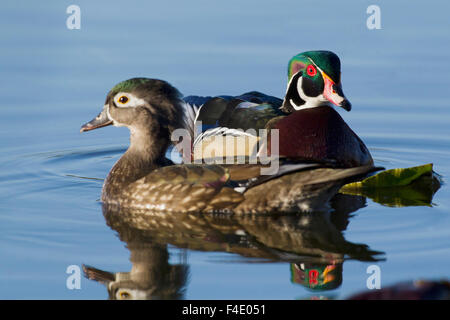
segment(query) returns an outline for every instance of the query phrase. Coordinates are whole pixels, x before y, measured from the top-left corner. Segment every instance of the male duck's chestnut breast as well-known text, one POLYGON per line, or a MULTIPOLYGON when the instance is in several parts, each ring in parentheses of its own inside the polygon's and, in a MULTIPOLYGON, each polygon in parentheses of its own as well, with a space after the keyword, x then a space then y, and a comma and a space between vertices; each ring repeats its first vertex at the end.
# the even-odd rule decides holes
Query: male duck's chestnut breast
POLYGON ((327 106, 313 108, 297 111, 285 117, 276 123, 273 128, 279 130, 279 154, 283 156, 304 158, 314 160, 335 160, 339 166, 350 167, 369 164, 372 160, 368 151, 362 142, 344 121, 337 111, 332 108, 327 106))

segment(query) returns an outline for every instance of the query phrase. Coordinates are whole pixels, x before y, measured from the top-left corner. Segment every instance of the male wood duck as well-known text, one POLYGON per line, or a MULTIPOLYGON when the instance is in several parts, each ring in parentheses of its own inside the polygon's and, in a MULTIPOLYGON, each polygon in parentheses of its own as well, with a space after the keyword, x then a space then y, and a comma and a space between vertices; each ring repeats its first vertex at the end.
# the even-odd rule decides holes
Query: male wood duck
MULTIPOLYGON (((201 133, 194 141, 194 158, 201 158, 205 151, 196 147, 202 142, 201 148, 209 147, 212 140, 217 143, 218 136, 234 136, 245 135, 233 129, 279 129, 279 155, 290 157, 299 157, 312 160, 325 160, 334 161, 338 166, 349 167, 374 164, 369 151, 362 141, 344 121, 332 105, 341 107, 347 111, 351 111, 351 104, 345 97, 342 90, 341 80, 340 61, 337 55, 329 51, 308 51, 296 55, 288 63, 288 82, 286 94, 283 100, 257 92, 250 92, 235 97, 229 96, 207 97, 190 96, 184 98, 187 105, 199 111, 195 119, 202 122, 201 133)), ((256 135, 247 132, 247 152, 255 151, 257 140, 256 135)), ((269 142, 268 152, 270 155, 271 147, 269 142)))
POLYGON ((190 164, 174 165, 165 156, 174 129, 185 127, 184 103, 178 90, 165 81, 145 78, 134 78, 117 84, 108 94, 103 109, 97 117, 82 126, 81 132, 111 125, 128 127, 130 131, 130 145, 125 153, 112 168, 104 183, 102 191, 102 199, 104 203, 133 208, 177 212, 217 212, 256 213, 300 211, 313 211, 323 207, 344 183, 352 181, 378 169, 370 165, 348 168, 334 168, 327 164, 316 162, 303 163, 281 162, 277 171, 271 175, 261 175, 262 164, 232 165, 212 165, 190 164))

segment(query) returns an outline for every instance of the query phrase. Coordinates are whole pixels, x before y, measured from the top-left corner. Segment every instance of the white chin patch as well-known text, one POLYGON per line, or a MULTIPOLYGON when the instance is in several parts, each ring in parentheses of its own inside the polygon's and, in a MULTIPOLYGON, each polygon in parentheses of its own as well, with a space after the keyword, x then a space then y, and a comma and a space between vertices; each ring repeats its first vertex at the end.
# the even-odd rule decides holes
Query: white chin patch
POLYGON ((305 102, 304 104, 299 106, 295 104, 292 100, 292 99, 289 101, 292 106, 295 110, 300 110, 304 109, 313 108, 325 105, 330 105, 329 101, 321 94, 319 96, 315 97, 310 97, 304 94, 302 90, 302 83, 303 79, 304 78, 300 77, 297 82, 297 89, 298 93, 302 100, 306 101, 305 102))
POLYGON ((123 127, 127 125, 125 125, 120 123, 114 120, 113 121, 113 126, 118 127, 123 127))

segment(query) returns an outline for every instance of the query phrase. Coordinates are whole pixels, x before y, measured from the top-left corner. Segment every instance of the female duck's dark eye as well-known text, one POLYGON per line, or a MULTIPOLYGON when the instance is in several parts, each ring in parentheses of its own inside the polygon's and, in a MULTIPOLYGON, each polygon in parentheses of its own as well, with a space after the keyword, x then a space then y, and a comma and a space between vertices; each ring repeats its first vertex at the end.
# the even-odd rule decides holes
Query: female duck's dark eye
POLYGON ((313 65, 309 65, 307 68, 307 74, 312 77, 313 77, 317 74, 317 70, 316 69, 313 65))
POLYGON ((121 96, 118 100, 119 103, 123 104, 127 103, 129 99, 125 96, 121 96))

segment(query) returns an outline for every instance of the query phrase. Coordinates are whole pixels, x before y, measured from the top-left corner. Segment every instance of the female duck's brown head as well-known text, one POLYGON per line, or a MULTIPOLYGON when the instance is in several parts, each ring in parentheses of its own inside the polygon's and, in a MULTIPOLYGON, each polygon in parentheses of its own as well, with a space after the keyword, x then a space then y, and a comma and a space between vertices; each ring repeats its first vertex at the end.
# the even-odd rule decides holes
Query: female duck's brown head
POLYGON ((80 131, 83 132, 111 125, 128 127, 130 131, 130 145, 129 149, 130 153, 137 154, 144 158, 149 158, 155 160, 163 156, 170 142, 170 135, 173 130, 184 126, 184 116, 182 105, 181 95, 179 91, 168 83, 162 80, 143 78, 134 78, 121 82, 111 89, 107 96, 103 109, 98 116, 82 126, 80 131))
POLYGON ((163 129, 172 130, 183 125, 183 113, 180 106, 181 102, 181 95, 179 91, 168 83, 162 80, 143 78, 133 78, 122 82, 113 87, 107 96, 102 112, 95 118, 82 126, 80 131, 83 132, 110 125, 119 126, 126 126, 131 130, 132 134, 140 130, 146 130, 152 126, 156 125, 163 129))

